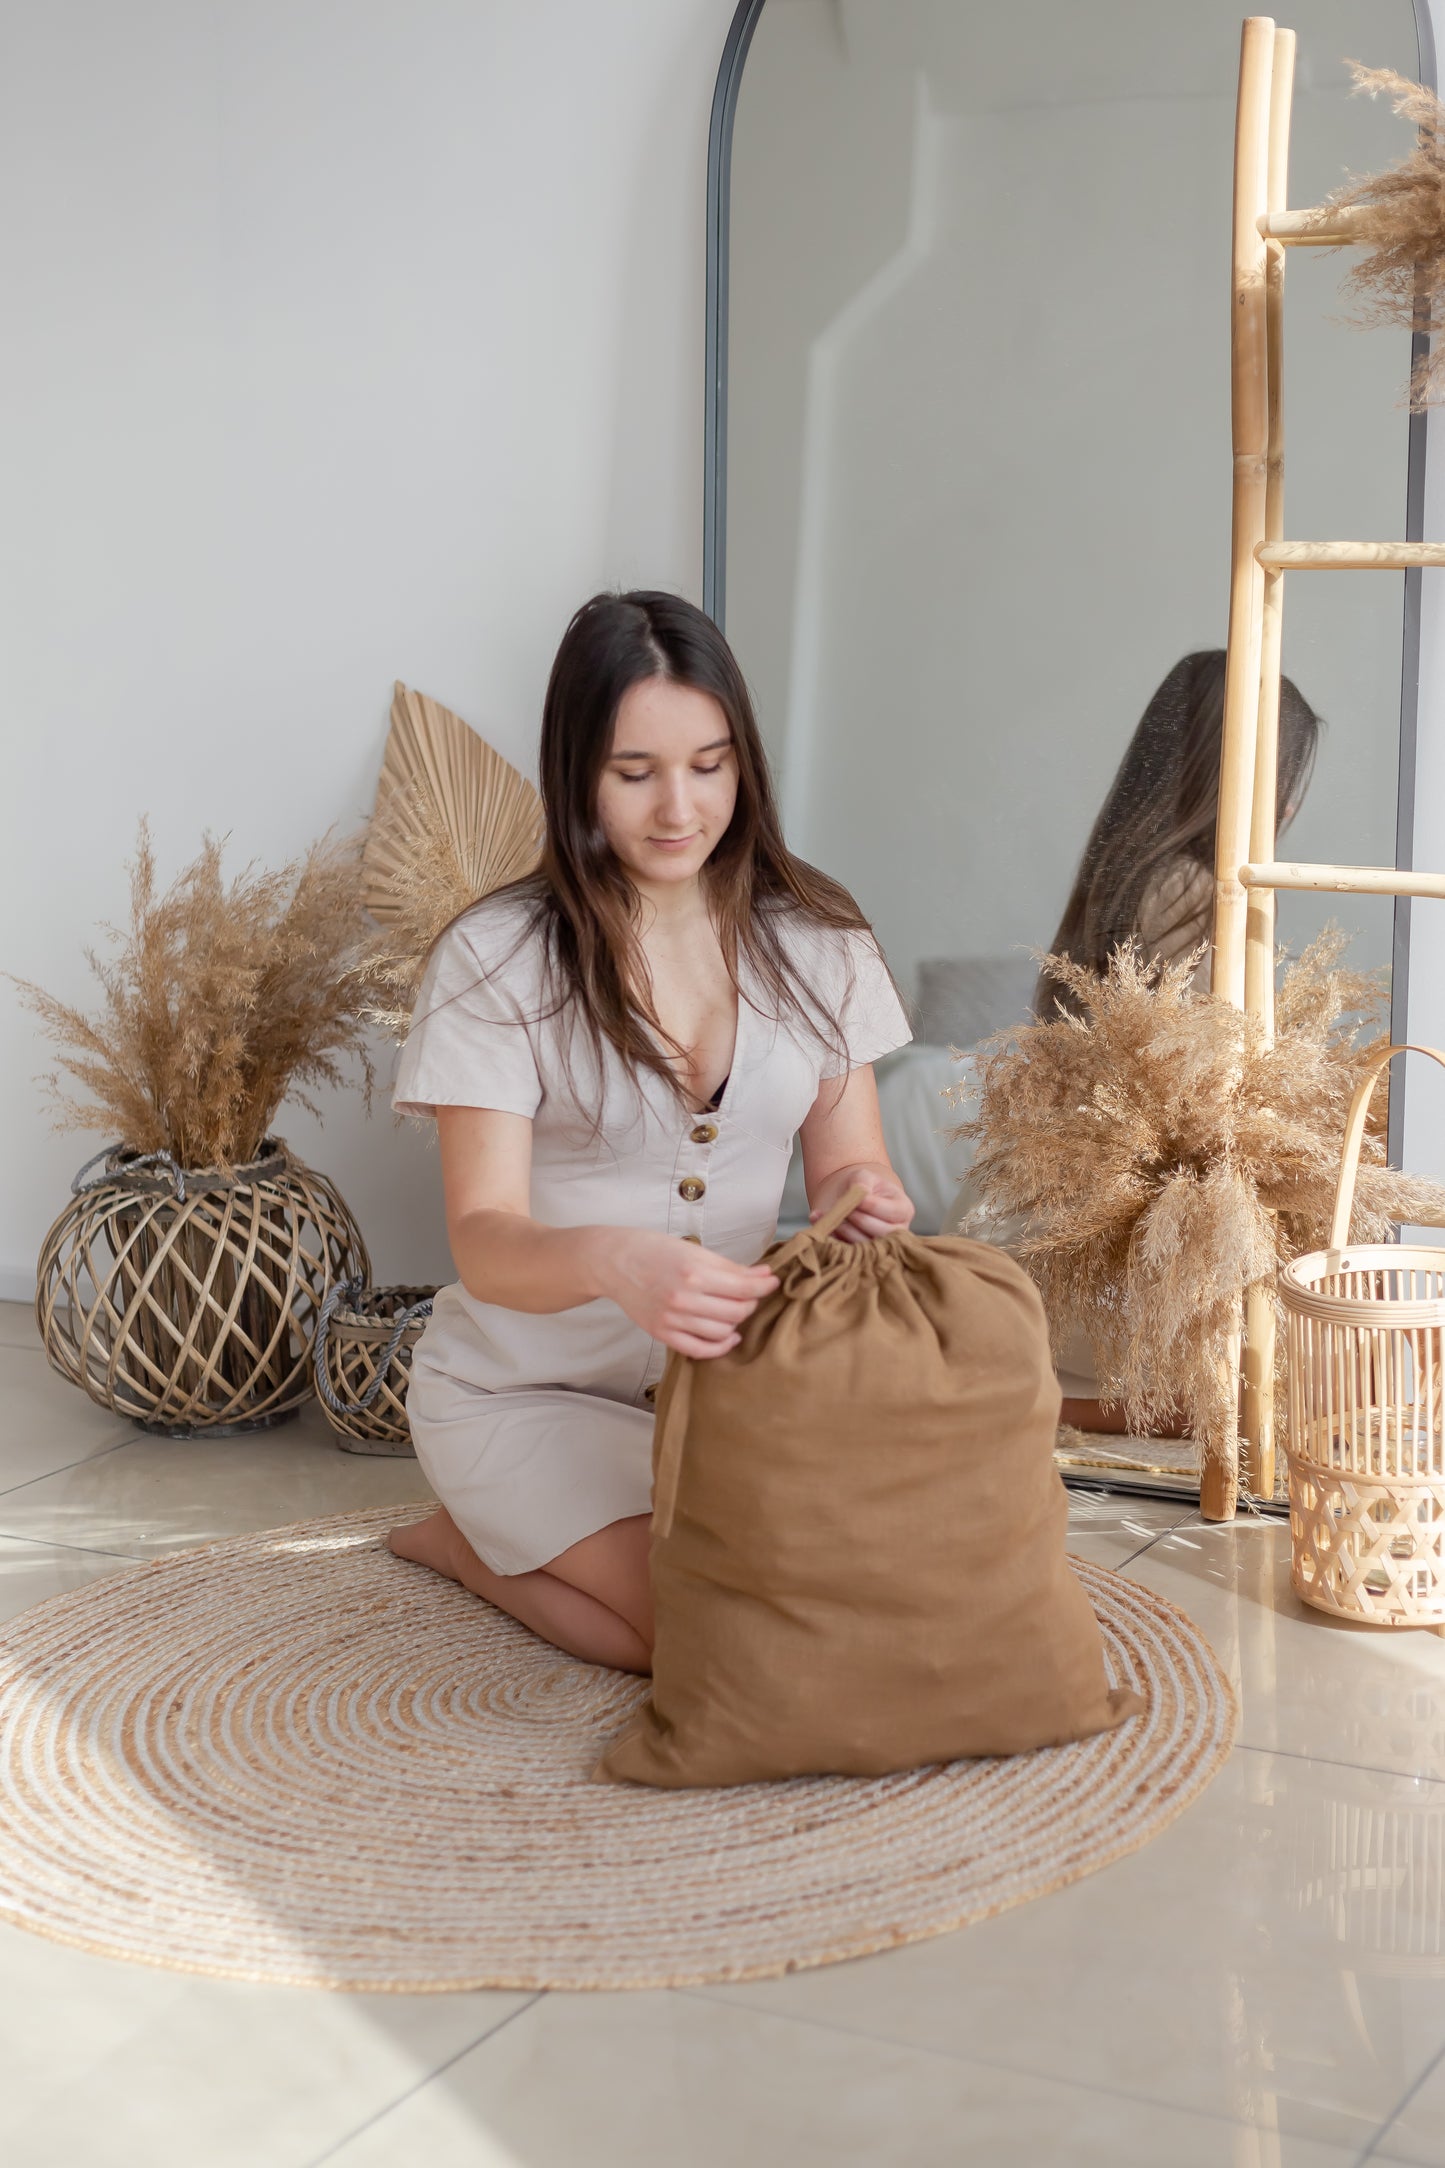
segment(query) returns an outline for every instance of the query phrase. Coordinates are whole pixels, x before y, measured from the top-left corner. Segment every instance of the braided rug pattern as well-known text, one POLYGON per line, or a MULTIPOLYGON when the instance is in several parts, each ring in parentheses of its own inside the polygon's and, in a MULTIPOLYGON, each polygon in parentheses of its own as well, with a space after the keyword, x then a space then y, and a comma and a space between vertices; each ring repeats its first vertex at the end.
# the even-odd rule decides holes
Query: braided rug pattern
POLYGON ((1236 1721, 1232 1691, 1209 1647, 1182 1613, 1117 1575, 1081 1561, 1076 1566, 1102 1621, 1112 1669, 1146 1691, 1149 1710, 1101 1738, 1025 1756, 941 1765, 884 1779, 821 1778, 688 1793, 589 1783, 590 1768, 645 1689, 636 1678, 572 1662, 484 1603, 384 1549, 384 1531, 407 1514, 394 1508, 319 1519, 169 1557, 39 1605, 0 1626, 0 1918, 91 1951, 182 1970, 269 1983, 411 1992, 490 1987, 628 1988, 756 1978, 843 1959, 954 1929, 1066 1884, 1146 1842, 1199 1793, 1227 1753, 1236 1721))

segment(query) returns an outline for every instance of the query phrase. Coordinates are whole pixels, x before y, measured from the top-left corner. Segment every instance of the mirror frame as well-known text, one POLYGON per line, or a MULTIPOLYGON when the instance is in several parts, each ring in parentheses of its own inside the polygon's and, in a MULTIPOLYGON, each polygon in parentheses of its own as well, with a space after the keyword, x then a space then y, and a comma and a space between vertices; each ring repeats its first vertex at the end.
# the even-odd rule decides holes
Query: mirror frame
MULTIPOLYGON (((731 156, 737 101, 749 49, 766 0, 739 0, 726 38, 714 92, 709 137, 707 196, 704 470, 703 607, 724 632, 726 600, 728 340, 731 156)), ((1421 568, 1405 572, 1395 864, 1408 869, 1413 864, 1421 630, 1421 568)), ((1396 1043, 1407 1040, 1412 898, 1394 901, 1390 1033, 1396 1043)), ((1409 417, 1403 540, 1423 540, 1428 415, 1414 412, 1409 417)), ((1412 0, 1418 55, 1418 80, 1434 90, 1439 88, 1430 0, 1412 0)), ((1401 1162, 1404 1135, 1405 1073, 1390 1092, 1388 1154, 1393 1165, 1401 1162)), ((1428 337, 1417 333, 1412 340, 1412 360, 1428 351, 1428 337)))

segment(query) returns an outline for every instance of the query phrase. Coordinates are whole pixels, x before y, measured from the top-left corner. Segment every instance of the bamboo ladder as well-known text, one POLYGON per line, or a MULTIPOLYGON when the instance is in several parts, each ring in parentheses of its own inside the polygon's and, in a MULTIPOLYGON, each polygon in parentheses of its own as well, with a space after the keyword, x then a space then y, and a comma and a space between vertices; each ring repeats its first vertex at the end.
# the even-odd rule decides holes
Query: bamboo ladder
MULTIPOLYGON (((1445 565, 1445 543, 1284 540, 1282 374, 1285 251, 1291 246, 1347 246, 1359 239, 1353 215, 1285 208, 1296 33, 1257 16, 1243 24, 1235 142, 1231 359, 1233 462, 1232 559, 1213 926, 1212 989, 1273 1027, 1275 896, 1280 889, 1445 897, 1445 876, 1397 869, 1278 863, 1275 819, 1283 584, 1286 570, 1393 570, 1445 565)), ((1236 1510, 1241 1469, 1253 1494, 1268 1497, 1274 1490, 1273 1386, 1275 1322, 1271 1295, 1263 1292, 1248 1299, 1231 1358, 1242 1385, 1239 1449, 1210 1455, 1201 1470, 1201 1509, 1206 1518, 1226 1521, 1236 1510)))

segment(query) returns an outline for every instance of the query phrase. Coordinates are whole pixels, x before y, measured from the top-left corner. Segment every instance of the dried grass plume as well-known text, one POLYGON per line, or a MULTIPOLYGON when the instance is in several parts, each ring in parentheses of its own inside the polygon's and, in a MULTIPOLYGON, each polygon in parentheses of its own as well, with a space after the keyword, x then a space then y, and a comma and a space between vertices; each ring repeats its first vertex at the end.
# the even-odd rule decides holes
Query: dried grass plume
POLYGON ((1351 179, 1320 206, 1323 217, 1350 210, 1360 242, 1369 252, 1347 272, 1342 291, 1355 307, 1355 320, 1363 324, 1394 323, 1432 336, 1432 351, 1413 366, 1408 403, 1418 410, 1445 400, 1445 342, 1433 336, 1445 326, 1445 106, 1434 91, 1388 69, 1371 69, 1349 61, 1356 92, 1388 96, 1395 112, 1418 127, 1417 148, 1384 172, 1351 179))
MULTIPOLYGON (((1171 965, 1147 962, 1133 943, 1116 951, 1104 980, 1060 956, 1041 958, 1044 970, 1088 1006, 1085 1018, 1064 1014, 997 1036, 974 1050, 977 1114, 952 1133, 977 1140, 973 1179, 983 1202, 970 1231, 1006 1236, 1038 1284, 1058 1339, 1077 1321, 1093 1344, 1103 1399, 1121 1402, 1131 1428, 1145 1433, 1181 1416, 1208 1456, 1230 1450, 1238 1428, 1228 1344, 1247 1288, 1273 1287, 1279 1263, 1326 1242, 1349 1100, 1368 1051, 1348 1017, 1380 1011, 1378 981, 1340 967, 1346 936, 1329 928, 1285 971, 1278 995, 1275 1042, 1267 1044, 1258 1022, 1225 1000, 1189 991, 1198 952, 1171 965)), ((1387 1169, 1379 1133, 1366 1138, 1355 1204, 1356 1239, 1382 1239, 1393 1221, 1445 1221, 1445 1188, 1387 1169)))
POLYGON ((228 885, 222 874, 222 842, 211 836, 164 893, 157 893, 155 857, 144 819, 130 873, 130 920, 126 928, 101 927, 113 953, 84 952, 104 994, 100 1011, 91 1017, 24 980, 13 980, 59 1050, 59 1067, 88 1097, 76 1098, 53 1071, 45 1080, 58 1128, 103 1129, 140 1153, 167 1149, 184 1168, 226 1167, 255 1158, 281 1102, 288 1098, 321 1118, 310 1092, 348 1083, 347 1062, 356 1063, 368 1107, 375 1076, 366 1041, 365 920, 361 910, 358 845, 324 838, 299 859, 273 872, 246 866, 228 885))

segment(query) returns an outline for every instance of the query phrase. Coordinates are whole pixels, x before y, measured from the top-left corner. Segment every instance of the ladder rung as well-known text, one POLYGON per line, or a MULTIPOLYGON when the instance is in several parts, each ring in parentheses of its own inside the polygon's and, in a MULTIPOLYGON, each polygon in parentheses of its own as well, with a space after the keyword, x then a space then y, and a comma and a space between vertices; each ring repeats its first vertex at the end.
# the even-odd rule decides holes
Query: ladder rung
POLYGON ((1279 541, 1258 544, 1254 557, 1265 569, 1286 570, 1404 569, 1445 566, 1445 542, 1279 541))
POLYGON ((1284 246, 1322 246, 1336 247, 1358 243, 1367 237, 1361 232, 1362 218, 1360 210, 1355 208, 1336 210, 1319 207, 1302 211, 1266 213, 1257 222, 1261 237, 1274 240, 1284 246))
POLYGON ((1392 868, 1350 867, 1330 864, 1262 863, 1241 865, 1238 878, 1245 889, 1293 890, 1430 897, 1445 899, 1445 875, 1392 868))

